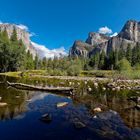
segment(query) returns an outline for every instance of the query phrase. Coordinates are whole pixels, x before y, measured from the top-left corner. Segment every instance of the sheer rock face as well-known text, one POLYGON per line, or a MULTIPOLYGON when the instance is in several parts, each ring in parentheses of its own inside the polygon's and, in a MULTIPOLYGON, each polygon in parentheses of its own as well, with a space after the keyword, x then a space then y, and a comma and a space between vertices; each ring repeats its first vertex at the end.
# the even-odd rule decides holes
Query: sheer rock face
MULTIPOLYGON (((89 36, 86 42, 87 45, 83 45, 79 44, 80 45, 73 45, 70 51, 70 56, 79 56, 79 53, 76 52, 81 52, 82 50, 86 50, 87 58, 89 55, 89 57, 97 53, 98 52, 104 51, 106 54, 107 55, 112 50, 116 50, 122 49, 126 50, 129 44, 132 48, 138 43, 140 43, 140 22, 134 21, 135 20, 131 20, 127 21, 120 33, 116 36, 114 37, 110 37, 97 33, 89 33, 89 36), (76 53, 71 53, 71 52, 75 52, 76 53), (89 44, 89 48, 88 46, 89 44), (86 46, 86 48, 84 47, 86 46)), ((80 56, 82 56, 82 53, 80 53, 80 56)), ((84 43, 84 42, 82 44, 86 44, 84 43)), ((85 58, 85 55, 84 56, 85 58)))
POLYGON ((80 41, 75 41, 69 53, 70 56, 83 57, 88 57, 89 51, 91 51, 93 48, 93 46, 87 43, 80 41))
POLYGON ((128 40, 130 40, 136 42, 140 42, 140 22, 134 21, 135 20, 131 20, 127 21, 122 30, 119 34, 118 36, 122 38, 124 38, 128 40))
POLYGON ((86 43, 87 43, 94 46, 95 45, 97 45, 107 41, 111 38, 103 34, 92 32, 90 32, 88 38, 87 37, 86 43))
POLYGON ((36 52, 31 43, 30 39, 30 35, 26 30, 22 29, 16 25, 14 24, 0 24, 0 28, 3 32, 4 29, 6 29, 9 37, 10 38, 13 32, 14 27, 16 30, 18 39, 21 39, 23 42, 25 46, 27 51, 29 50, 30 52, 33 56, 34 58, 36 54, 36 52))

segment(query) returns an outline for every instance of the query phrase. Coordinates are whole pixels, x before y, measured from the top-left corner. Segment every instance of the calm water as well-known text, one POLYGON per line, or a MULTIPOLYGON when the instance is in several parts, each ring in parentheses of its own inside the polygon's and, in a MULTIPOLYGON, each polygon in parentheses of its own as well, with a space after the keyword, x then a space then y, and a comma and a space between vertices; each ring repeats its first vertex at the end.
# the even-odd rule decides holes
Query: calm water
MULTIPOLYGON (((128 101, 127 98, 140 93, 124 92, 112 93, 108 91, 101 92, 100 90, 93 88, 91 92, 88 92, 89 85, 92 89, 92 83, 85 83, 87 84, 81 82, 76 92, 77 93, 76 97, 71 97, 44 92, 32 91, 23 91, 7 87, 0 83, 0 97, 2 97, 1 102, 6 102, 8 105, 4 107, 0 107, 0 140, 64 140, 90 140, 111 139, 115 139, 140 140, 140 111, 134 108, 135 103, 128 101), (47 113, 51 114, 53 120, 49 123, 45 123, 40 120, 41 116, 47 113), (86 126, 85 128, 77 129, 74 125, 76 121, 84 123, 86 126), (57 108, 56 104, 61 102, 68 102, 68 105, 61 108, 57 108), (96 107, 101 107, 103 111, 99 113, 94 113, 93 110, 96 107)), ((48 85, 52 85, 52 82, 55 86, 58 84, 64 85, 62 84, 69 85, 69 80, 68 82, 58 81, 48 81, 44 81, 43 83, 48 85)), ((41 82, 33 81, 38 84, 41 84, 41 82)), ((23 81, 27 83, 30 83, 30 81, 23 81)))

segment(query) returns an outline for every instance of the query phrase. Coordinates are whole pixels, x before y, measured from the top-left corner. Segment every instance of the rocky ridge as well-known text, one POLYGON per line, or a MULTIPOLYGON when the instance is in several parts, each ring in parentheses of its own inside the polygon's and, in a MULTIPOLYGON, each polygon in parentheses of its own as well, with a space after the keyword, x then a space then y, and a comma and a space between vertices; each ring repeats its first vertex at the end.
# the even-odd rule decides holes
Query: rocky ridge
POLYGON ((0 24, 0 30, 4 31, 2 30, 6 29, 9 37, 10 38, 12 34, 14 27, 16 30, 18 39, 21 39, 23 42, 26 48, 26 51, 28 51, 28 49, 33 56, 34 58, 36 54, 36 51, 31 43, 29 31, 28 33, 26 30, 22 29, 17 25, 16 24, 2 23, 4 24, 0 24))
POLYGON ((130 20, 126 22, 126 23, 118 35, 113 37, 110 37, 106 35, 93 32, 90 32, 88 36, 88 37, 85 42, 80 41, 78 44, 76 40, 75 42, 71 48, 69 52, 69 56, 72 57, 76 57, 80 56, 84 57, 88 57, 92 56, 98 52, 102 52, 103 50, 108 56, 108 53, 112 50, 116 50, 122 49, 126 50, 129 44, 132 48, 138 43, 140 43, 140 22, 134 20, 130 20))

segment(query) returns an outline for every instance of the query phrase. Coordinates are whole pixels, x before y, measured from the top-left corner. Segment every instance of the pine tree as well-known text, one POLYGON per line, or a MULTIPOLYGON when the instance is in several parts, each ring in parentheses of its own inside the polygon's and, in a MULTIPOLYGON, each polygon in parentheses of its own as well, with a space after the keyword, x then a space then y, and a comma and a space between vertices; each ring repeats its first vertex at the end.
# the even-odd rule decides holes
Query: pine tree
POLYGON ((8 35, 8 33, 6 29, 6 27, 1 33, 2 36, 1 37, 2 40, 0 40, 4 43, 9 44, 10 42, 8 35))
POLYGON ((136 45, 132 50, 132 66, 134 66, 137 62, 137 52, 136 45))
POLYGON ((109 66, 110 67, 108 68, 113 70, 115 65, 115 61, 114 52, 112 49, 109 54, 108 62, 109 66))
POLYGON ((34 62, 35 69, 34 67, 35 70, 39 69, 39 58, 37 54, 36 54, 34 62))
POLYGON ((103 50, 100 55, 99 67, 100 69, 104 69, 105 63, 105 52, 103 50))
POLYGON ((99 52, 97 52, 94 57, 94 69, 98 69, 99 68, 100 56, 99 52))
POLYGON ((42 69, 46 69, 47 65, 47 58, 45 56, 42 61, 42 69))
POLYGON ((14 26, 13 32, 10 39, 11 41, 17 43, 18 41, 16 28, 14 26))
POLYGON ((119 58, 118 54, 118 50, 116 49, 114 53, 114 62, 115 70, 117 68, 118 64, 118 56, 119 58))
POLYGON ((131 65, 132 63, 132 52, 131 45, 129 43, 127 49, 126 54, 126 58, 130 63, 131 65))

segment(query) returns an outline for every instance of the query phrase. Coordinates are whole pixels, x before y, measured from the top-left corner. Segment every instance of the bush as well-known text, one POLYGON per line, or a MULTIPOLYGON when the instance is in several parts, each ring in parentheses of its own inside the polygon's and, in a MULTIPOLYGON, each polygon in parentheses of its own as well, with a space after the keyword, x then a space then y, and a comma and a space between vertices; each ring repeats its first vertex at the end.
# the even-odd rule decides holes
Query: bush
POLYGON ((140 70, 140 64, 138 62, 136 65, 135 63, 134 70, 140 70))
POLYGON ((127 59, 123 58, 123 59, 119 61, 118 66, 119 71, 131 71, 132 69, 131 65, 127 59))
POLYGON ((67 70, 67 75, 72 76, 78 76, 80 74, 81 70, 81 68, 77 65, 74 65, 70 66, 67 70))

